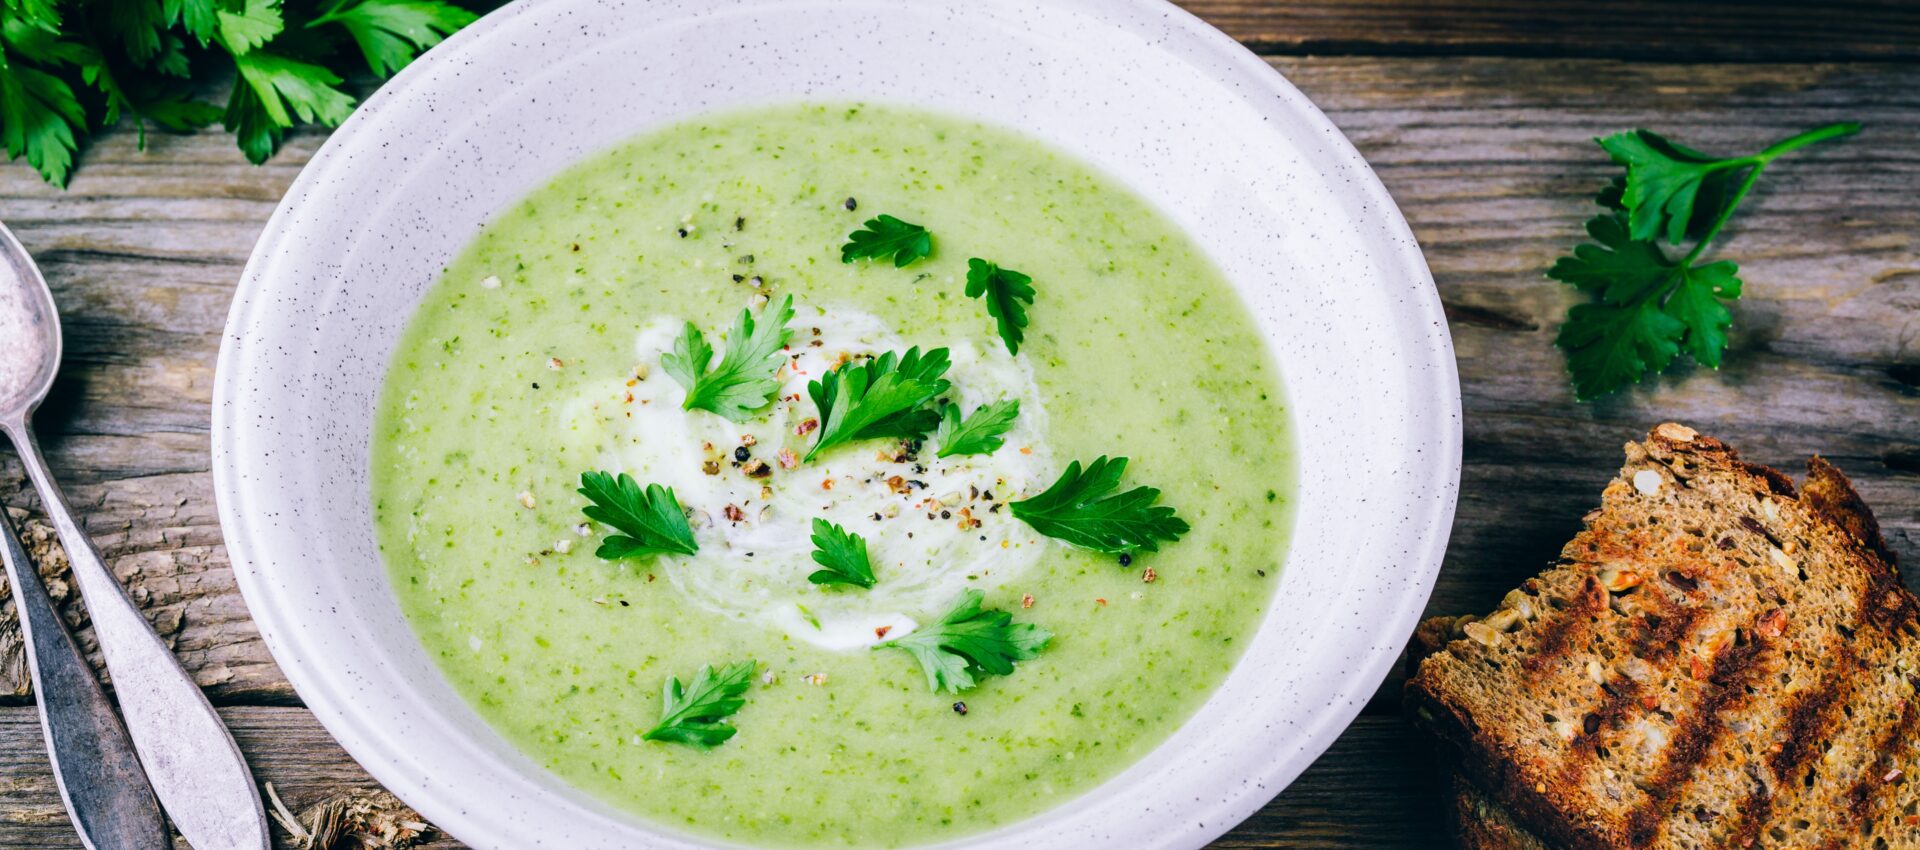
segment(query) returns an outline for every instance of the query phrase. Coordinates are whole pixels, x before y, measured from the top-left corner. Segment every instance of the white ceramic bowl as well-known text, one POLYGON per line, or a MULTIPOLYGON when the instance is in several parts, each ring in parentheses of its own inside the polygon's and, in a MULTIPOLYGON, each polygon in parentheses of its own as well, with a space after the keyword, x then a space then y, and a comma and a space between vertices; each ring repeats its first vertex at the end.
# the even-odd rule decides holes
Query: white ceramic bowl
POLYGON ((404 324, 439 271, 489 217, 579 158, 646 130, 709 110, 800 100, 888 102, 939 109, 1027 131, 1094 163, 1155 202, 1191 233, 1231 279, 1269 337, 1291 400, 1300 456, 1297 529, 1272 609, 1238 667, 1191 721, 1139 763, 1079 799, 1036 817, 949 846, 1197 848, 1233 826, 1282 790, 1330 744, 1374 692, 1408 637, 1440 564, 1457 492, 1460 433, 1457 379, 1441 305, 1410 230, 1365 162, 1315 107, 1263 62, 1178 8, 1155 0, 688 0, 521 0, 452 38, 372 96, 314 157, 266 226, 238 291, 221 353, 213 417, 214 470, 222 524, 241 589, 274 656, 314 714, 375 777, 449 833, 479 848, 598 850, 707 846, 610 808, 564 784, 499 738, 448 686, 401 615, 374 543, 368 485, 370 425, 382 376, 404 324))

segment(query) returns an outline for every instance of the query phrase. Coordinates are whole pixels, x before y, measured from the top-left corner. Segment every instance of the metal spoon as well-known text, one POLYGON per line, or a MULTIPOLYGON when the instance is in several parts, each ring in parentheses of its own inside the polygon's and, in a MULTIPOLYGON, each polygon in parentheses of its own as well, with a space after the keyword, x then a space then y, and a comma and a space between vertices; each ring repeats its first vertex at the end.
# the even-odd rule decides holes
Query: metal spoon
MULTIPOLYGON (((261 800, 243 756, 214 709, 126 594, 77 523, 42 458, 30 425, 31 415, 50 389, 61 356, 60 326, 51 293, 35 264, 4 224, 0 226, 0 430, 11 439, 68 554, 74 579, 85 601, 144 775, 180 833, 195 850, 267 850, 270 841, 261 800)), ((84 660, 58 646, 59 620, 25 601, 46 596, 33 569, 14 545, 8 547, 7 567, 15 588, 32 588, 20 595, 23 626, 32 617, 36 651, 37 694, 63 796, 87 846, 108 850, 157 850, 168 846, 163 831, 154 837, 158 814, 136 814, 143 791, 124 757, 127 748, 116 724, 97 719, 105 706, 84 660), (91 832, 108 824, 138 824, 126 833, 91 832), (95 698, 87 697, 82 679, 91 684, 95 698)))

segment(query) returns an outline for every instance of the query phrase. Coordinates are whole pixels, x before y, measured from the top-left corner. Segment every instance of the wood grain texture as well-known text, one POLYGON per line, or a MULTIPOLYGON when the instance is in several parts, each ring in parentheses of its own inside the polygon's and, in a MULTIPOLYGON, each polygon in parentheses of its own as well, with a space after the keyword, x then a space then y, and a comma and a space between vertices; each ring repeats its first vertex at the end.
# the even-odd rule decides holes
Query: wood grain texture
MULTIPOLYGON (((1439 817, 1439 797, 1423 791, 1432 784, 1415 734, 1397 717, 1364 717, 1280 799, 1272 803, 1214 846, 1223 850, 1282 847, 1367 849, 1428 848, 1439 817), (1358 806, 1395 815, 1373 823, 1359 824, 1349 814, 1358 806)), ((272 782, 289 806, 298 809, 339 791, 370 791, 380 787, 343 752, 305 710, 285 707, 233 707, 222 711, 261 782, 272 782)), ((35 716, 30 708, 0 708, 0 846, 12 850, 80 850, 52 781, 35 716)), ((422 846, 434 850, 464 846, 442 835, 422 846)), ((293 850, 284 830, 275 828, 276 849, 293 850)), ((176 842, 176 850, 190 850, 184 842, 176 842)))
POLYGON ((1255 0, 1174 0, 1259 53, 1273 54, 1474 55, 1545 57, 1625 58, 1672 61, 1787 61, 1910 60, 1920 57, 1920 6, 1905 0, 1848 0, 1832 3, 1807 3, 1794 0, 1723 0, 1707 4, 1664 0, 1611 0, 1589 3, 1556 3, 1539 0, 1290 0, 1284 3, 1255 0))
MULTIPOLYGON (((1818 451, 1853 476, 1906 562, 1920 558, 1920 191, 1920 65, 1891 63, 1678 65, 1556 58, 1276 58, 1273 63, 1327 111, 1370 159, 1416 229, 1437 279, 1458 350, 1466 414, 1465 474, 1451 545, 1430 612, 1482 611, 1555 555, 1619 465, 1621 445, 1664 418, 1686 421, 1786 470, 1818 451), (1736 305, 1733 344, 1724 371, 1689 370, 1595 405, 1573 403, 1552 337, 1574 295, 1541 272, 1578 237, 1590 195, 1613 171, 1589 138, 1633 125, 1655 127, 1704 150, 1743 151, 1817 123, 1850 118, 1867 123, 1860 137, 1782 160, 1731 227, 1722 255, 1740 261, 1748 295, 1736 305)), ((159 136, 141 153, 128 132, 111 132, 87 152, 70 192, 55 193, 20 165, 0 169, 0 216, 41 259, 67 321, 67 367, 39 423, 53 468, 64 480, 111 564, 175 641, 187 666, 223 705, 293 704, 296 699, 249 624, 221 546, 207 469, 209 387, 227 301, 252 243, 277 199, 322 137, 299 133, 267 168, 248 167, 222 135, 159 136)), ((1437 793, 1397 715, 1397 682, 1388 682, 1360 724, 1294 789, 1222 842, 1225 847, 1431 846, 1439 832, 1437 793)), ((233 708, 243 741, 263 774, 294 795, 366 780, 300 709, 233 708)), ((34 760, 39 737, 24 709, 0 709, 0 848, 70 848, 71 836, 34 760)), ((12 455, 0 455, 0 502, 30 508, 12 455)))

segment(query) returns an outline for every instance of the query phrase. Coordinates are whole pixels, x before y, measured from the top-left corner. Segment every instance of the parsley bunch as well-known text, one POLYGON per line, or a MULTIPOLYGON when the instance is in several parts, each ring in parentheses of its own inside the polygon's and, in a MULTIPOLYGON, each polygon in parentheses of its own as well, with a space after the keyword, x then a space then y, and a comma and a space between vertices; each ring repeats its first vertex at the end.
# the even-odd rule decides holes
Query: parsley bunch
POLYGON ((1780 156, 1807 145, 1856 133, 1860 125, 1848 122, 1825 126, 1785 139, 1751 155, 1721 159, 1683 146, 1645 129, 1630 131, 1596 140, 1627 173, 1596 198, 1604 210, 1585 225, 1595 244, 1582 244, 1554 264, 1547 276, 1578 287, 1593 300, 1572 307, 1555 343, 1565 350, 1577 397, 1584 401, 1610 394, 1668 368, 1682 351, 1709 368, 1719 367, 1733 318, 1723 302, 1739 298, 1743 285, 1731 260, 1697 264, 1767 167, 1780 156), (1693 247, 1680 257, 1670 257, 1660 242, 1681 246, 1691 238, 1693 247))
POLYGON ((50 184, 66 186, 81 142, 128 115, 139 124, 142 144, 147 123, 183 133, 221 121, 251 162, 261 163, 277 149, 286 131, 302 123, 336 126, 352 112, 356 99, 341 88, 343 76, 365 70, 378 79, 389 76, 448 35, 477 19, 474 13, 441 0, 0 0, 0 137, 10 158, 24 157, 50 184), (208 84, 231 76, 233 86, 224 108, 194 96, 208 84), (345 57, 349 43, 360 53, 361 63, 345 57))

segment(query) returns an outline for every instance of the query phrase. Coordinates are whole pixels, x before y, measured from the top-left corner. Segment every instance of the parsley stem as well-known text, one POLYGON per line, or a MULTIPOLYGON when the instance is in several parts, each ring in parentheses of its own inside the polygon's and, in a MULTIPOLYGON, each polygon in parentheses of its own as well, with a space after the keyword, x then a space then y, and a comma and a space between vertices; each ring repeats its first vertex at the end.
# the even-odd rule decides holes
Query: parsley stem
POLYGON ((1682 273, 1707 250, 1771 161, 1788 152, 1816 143, 1857 133, 1861 125, 1856 122, 1839 122, 1810 130, 1777 142, 1753 156, 1727 161, 1735 167, 1746 164, 1751 166, 1734 193, 1722 207, 1714 222, 1677 267, 1682 273))
POLYGON ((1734 211, 1747 195, 1765 169, 1767 163, 1763 160, 1749 170, 1734 193, 1722 207, 1714 222, 1696 243, 1692 249, 1676 268, 1682 273, 1705 252, 1731 217, 1734 211))
POLYGON ((1753 157, 1764 163, 1790 151, 1826 140, 1851 135, 1860 131, 1861 125, 1857 122, 1839 122, 1810 130, 1778 142, 1753 157))

